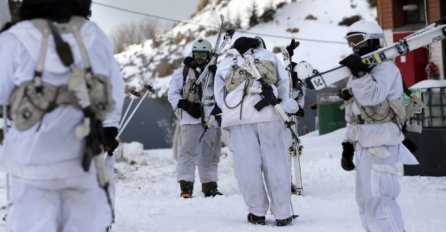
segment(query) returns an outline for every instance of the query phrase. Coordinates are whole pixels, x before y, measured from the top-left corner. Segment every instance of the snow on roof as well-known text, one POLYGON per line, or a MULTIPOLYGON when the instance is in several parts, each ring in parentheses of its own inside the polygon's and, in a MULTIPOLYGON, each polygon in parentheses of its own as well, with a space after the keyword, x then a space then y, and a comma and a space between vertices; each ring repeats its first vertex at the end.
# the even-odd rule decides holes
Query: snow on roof
POLYGON ((446 80, 424 80, 417 83, 410 87, 410 89, 424 89, 435 88, 446 87, 446 80))

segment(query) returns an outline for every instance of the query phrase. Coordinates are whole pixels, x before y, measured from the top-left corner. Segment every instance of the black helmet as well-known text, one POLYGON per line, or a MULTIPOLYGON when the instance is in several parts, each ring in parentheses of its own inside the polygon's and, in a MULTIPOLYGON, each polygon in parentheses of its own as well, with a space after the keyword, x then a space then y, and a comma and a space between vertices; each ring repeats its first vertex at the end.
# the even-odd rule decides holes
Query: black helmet
POLYGON ((56 21, 60 22, 67 21, 74 15, 84 17, 88 17, 91 13, 90 9, 92 0, 23 0, 20 9, 20 16, 21 20, 25 20, 37 18, 47 18, 56 21))

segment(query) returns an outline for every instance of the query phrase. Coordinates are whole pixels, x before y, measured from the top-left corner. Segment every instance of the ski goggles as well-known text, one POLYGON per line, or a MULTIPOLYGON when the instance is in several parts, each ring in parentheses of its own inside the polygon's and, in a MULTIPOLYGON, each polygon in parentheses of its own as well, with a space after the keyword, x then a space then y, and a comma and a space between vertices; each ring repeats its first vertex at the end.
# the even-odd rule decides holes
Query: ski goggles
POLYGON ((370 39, 382 39, 384 38, 383 34, 371 34, 357 33, 353 33, 344 37, 346 39, 349 46, 352 47, 356 47, 363 43, 364 42, 370 39))
POLYGON ((207 58, 209 54, 209 52, 205 51, 193 51, 192 53, 193 57, 202 57, 207 58))
POLYGON ((349 46, 351 47, 355 47, 366 41, 368 39, 366 35, 367 34, 359 33, 354 33, 356 34, 351 34, 346 36, 345 39, 346 39, 349 46))

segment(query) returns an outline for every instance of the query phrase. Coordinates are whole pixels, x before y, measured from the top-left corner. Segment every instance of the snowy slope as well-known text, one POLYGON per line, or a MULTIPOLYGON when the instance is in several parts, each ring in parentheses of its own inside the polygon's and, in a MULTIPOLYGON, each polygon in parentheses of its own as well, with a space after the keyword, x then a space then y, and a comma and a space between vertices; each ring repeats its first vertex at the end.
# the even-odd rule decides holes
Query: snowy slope
MULTIPOLYGON (((153 84, 158 90, 158 97, 165 94, 171 75, 160 76, 157 68, 160 62, 170 67, 176 67, 180 66, 183 58, 189 54, 193 40, 202 37, 208 39, 213 45, 217 39, 215 33, 220 23, 219 18, 220 13, 233 24, 239 19, 243 28, 236 31, 233 41, 239 36, 254 36, 259 33, 264 39, 269 49, 288 45, 291 38, 295 38, 302 43, 296 50, 295 61, 307 60, 317 69, 321 71, 334 67, 341 58, 351 52, 343 38, 348 27, 337 25, 345 17, 359 15, 364 19, 374 20, 376 16, 376 9, 370 7, 366 0, 302 0, 298 1, 284 0, 257 0, 253 1, 239 0, 210 0, 208 5, 194 16, 187 23, 180 23, 171 30, 154 40, 148 40, 140 45, 133 45, 116 57, 121 66, 123 75, 126 80, 128 89, 141 90, 143 82, 153 84), (248 29, 248 18, 253 5, 255 1, 260 16, 266 8, 275 8, 276 12, 274 20, 267 23, 262 23, 248 29), (287 32, 291 29, 299 29, 297 33, 287 32), (311 15, 314 19, 305 19, 311 15), (281 7, 276 7, 282 4, 286 4, 281 7), (214 35, 208 37, 209 33, 214 35)), ((281 54, 276 54, 281 58, 281 54)))

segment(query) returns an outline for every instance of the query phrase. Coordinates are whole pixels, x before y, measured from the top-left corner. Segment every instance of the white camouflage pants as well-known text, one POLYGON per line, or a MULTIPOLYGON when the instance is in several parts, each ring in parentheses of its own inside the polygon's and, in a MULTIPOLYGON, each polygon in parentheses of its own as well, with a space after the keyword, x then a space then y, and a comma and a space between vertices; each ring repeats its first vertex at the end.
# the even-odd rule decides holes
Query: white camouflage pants
POLYGON ((356 178, 356 200, 359 207, 359 211, 363 226, 367 232, 404 232, 404 225, 400 208, 396 200, 400 192, 399 180, 398 179, 396 164, 399 158, 399 145, 389 146, 384 146, 372 148, 361 148, 358 143, 355 148, 356 178))
POLYGON ((252 213, 257 216, 265 216, 269 208, 269 202, 268 195, 271 200, 271 211, 276 219, 284 219, 291 216, 291 211, 290 207, 291 197, 290 185, 291 181, 290 168, 290 159, 288 153, 288 149, 291 143, 291 137, 290 133, 285 127, 281 121, 267 122, 241 125, 230 127, 230 147, 234 154, 234 169, 239 188, 250 213, 252 213))
POLYGON ((7 232, 94 232, 105 231, 106 227, 111 223, 111 214, 104 190, 99 187, 96 176, 92 174, 79 177, 50 180, 27 180, 15 177, 11 177, 11 193, 12 205, 8 213, 7 222, 7 232))
POLYGON ((221 154, 221 132, 220 128, 215 128, 213 127, 209 128, 200 142, 199 139, 203 132, 203 127, 199 124, 194 124, 192 125, 181 125, 180 150, 176 168, 178 181, 182 180, 194 182, 195 178, 195 167, 197 167, 201 183, 216 182, 218 181, 218 166, 221 154))

